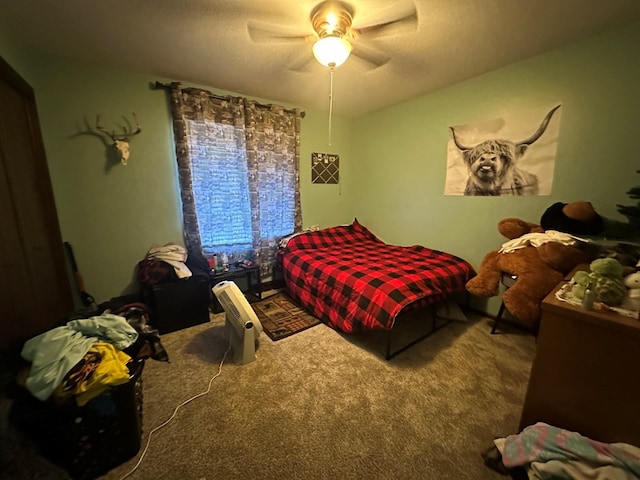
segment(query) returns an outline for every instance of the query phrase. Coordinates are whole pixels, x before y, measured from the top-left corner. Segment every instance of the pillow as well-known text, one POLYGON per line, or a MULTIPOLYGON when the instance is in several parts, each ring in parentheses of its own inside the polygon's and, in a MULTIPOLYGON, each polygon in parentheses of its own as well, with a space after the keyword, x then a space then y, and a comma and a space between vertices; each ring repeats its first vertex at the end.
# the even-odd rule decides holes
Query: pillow
POLYGON ((304 232, 288 240, 286 248, 290 251, 302 249, 319 248, 328 248, 336 245, 351 244, 366 241, 381 241, 363 226, 355 220, 351 225, 341 225, 327 228, 311 232, 304 232))
POLYGON ((357 218, 355 218, 351 226, 354 233, 361 235, 363 238, 378 241, 380 241, 371 231, 358 222, 357 218))

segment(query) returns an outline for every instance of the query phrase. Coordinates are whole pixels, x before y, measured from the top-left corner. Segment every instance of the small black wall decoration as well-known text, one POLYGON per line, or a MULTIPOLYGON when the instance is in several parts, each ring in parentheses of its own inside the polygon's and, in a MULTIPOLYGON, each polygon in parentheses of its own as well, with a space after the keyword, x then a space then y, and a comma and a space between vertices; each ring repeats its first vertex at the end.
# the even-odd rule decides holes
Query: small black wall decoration
POLYGON ((317 184, 339 184, 339 155, 333 154, 313 152, 312 155, 312 183, 317 184))

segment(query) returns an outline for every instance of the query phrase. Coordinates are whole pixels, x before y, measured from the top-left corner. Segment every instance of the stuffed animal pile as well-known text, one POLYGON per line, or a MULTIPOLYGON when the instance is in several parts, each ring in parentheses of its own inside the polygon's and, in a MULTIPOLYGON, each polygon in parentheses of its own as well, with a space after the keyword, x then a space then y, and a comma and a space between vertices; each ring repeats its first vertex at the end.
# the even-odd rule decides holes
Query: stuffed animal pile
POLYGON ((589 271, 580 271, 575 273, 571 280, 574 285, 570 291, 577 299, 582 299, 588 287, 592 289, 595 295, 596 300, 615 307, 621 305, 627 293, 627 288, 624 282, 624 268, 620 262, 613 258, 599 258, 592 261, 589 266, 589 271))
POLYGON ((576 239, 573 235, 597 235, 602 227, 602 220, 589 202, 580 201, 567 204, 557 203, 549 207, 541 219, 540 225, 515 218, 508 218, 499 222, 498 229, 501 234, 512 241, 505 244, 502 249, 489 252, 483 260, 477 275, 466 284, 466 288, 469 293, 482 297, 498 296, 501 277, 505 273, 516 277, 515 283, 504 292, 502 299, 506 308, 513 316, 532 330, 537 330, 541 314, 540 305, 545 296, 572 270, 580 264, 588 264, 597 257, 598 249, 593 244, 576 239))

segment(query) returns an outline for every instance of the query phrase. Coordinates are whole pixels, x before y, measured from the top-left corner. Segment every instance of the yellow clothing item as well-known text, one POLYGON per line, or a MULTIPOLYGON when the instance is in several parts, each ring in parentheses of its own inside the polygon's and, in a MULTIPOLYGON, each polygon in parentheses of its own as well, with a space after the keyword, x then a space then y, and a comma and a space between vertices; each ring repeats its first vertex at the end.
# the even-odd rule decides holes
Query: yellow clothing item
POLYGON ((92 399, 102 394, 111 387, 123 384, 129 381, 129 374, 127 363, 131 361, 131 357, 123 352, 114 348, 111 344, 103 342, 96 342, 88 352, 93 353, 102 358, 91 375, 85 380, 79 383, 75 391, 77 405, 82 406, 92 399))

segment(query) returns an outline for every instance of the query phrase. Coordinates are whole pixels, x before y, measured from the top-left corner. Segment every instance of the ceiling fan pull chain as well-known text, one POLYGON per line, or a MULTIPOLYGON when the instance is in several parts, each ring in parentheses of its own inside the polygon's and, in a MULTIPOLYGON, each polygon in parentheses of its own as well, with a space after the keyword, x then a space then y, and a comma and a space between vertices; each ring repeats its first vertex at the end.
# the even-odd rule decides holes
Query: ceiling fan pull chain
POLYGON ((328 144, 331 145, 332 121, 333 99, 333 83, 334 71, 334 67, 330 67, 330 82, 329 105, 329 111, 328 140, 328 144))

